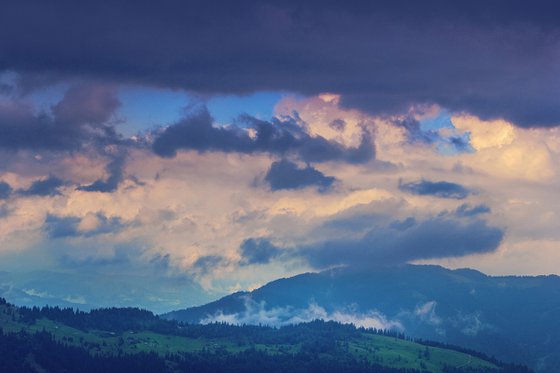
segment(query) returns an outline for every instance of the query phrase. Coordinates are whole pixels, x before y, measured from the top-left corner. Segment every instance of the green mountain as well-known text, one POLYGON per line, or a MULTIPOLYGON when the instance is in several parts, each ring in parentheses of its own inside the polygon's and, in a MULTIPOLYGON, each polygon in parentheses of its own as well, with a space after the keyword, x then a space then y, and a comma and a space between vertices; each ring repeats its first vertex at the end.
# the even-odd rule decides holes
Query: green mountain
POLYGON ((85 312, 55 307, 36 308, 18 308, 0 299, 0 372, 51 372, 66 371, 97 372, 148 371, 245 372, 249 371, 294 372, 322 371, 329 372, 529 372, 525 367, 504 364, 478 353, 435 343, 413 341, 396 332, 360 328, 333 322, 318 321, 279 328, 252 326, 236 326, 220 323, 203 325, 179 323, 162 319, 148 311, 131 308, 102 309, 85 312))

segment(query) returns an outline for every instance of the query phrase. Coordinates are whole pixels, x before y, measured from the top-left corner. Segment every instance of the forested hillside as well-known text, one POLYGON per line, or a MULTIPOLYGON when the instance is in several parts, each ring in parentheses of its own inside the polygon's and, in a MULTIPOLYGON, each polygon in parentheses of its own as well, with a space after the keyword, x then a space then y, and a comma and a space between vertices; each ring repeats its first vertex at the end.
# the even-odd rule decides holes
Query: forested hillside
POLYGON ((7 372, 45 371, 118 372, 126 371, 145 372, 245 372, 249 371, 296 372, 318 371, 327 372, 501 372, 528 372, 528 368, 505 364, 475 352, 431 342, 413 341, 394 331, 358 328, 333 322, 318 321, 279 328, 259 326, 236 326, 219 323, 204 325, 185 324, 161 319, 148 311, 130 308, 94 310, 86 313, 57 307, 31 308, 19 308, 0 300, 0 356, 6 357, 0 361, 0 371, 7 372))

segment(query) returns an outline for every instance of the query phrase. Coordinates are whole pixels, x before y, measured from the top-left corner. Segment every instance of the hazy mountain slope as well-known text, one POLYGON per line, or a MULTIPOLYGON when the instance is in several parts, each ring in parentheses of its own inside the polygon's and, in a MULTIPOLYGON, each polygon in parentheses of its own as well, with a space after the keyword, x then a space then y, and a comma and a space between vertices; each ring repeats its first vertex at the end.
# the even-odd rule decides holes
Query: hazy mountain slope
POLYGON ((30 307, 47 305, 54 306, 78 308, 82 310, 88 310, 101 307, 138 307, 146 308, 159 313, 182 307, 186 307, 214 299, 202 290, 199 285, 185 277, 163 277, 156 279, 149 277, 124 273, 100 274, 85 271, 65 272, 39 271, 18 273, 0 272, 0 296, 17 305, 30 307))
POLYGON ((538 370, 553 372, 560 367, 560 276, 514 277, 492 277, 469 269, 451 270, 436 266, 419 266, 407 265, 398 267, 382 267, 368 271, 354 271, 342 269, 300 275, 275 281, 249 293, 236 293, 206 305, 166 314, 167 318, 191 322, 204 322, 216 320, 244 323, 282 324, 317 318, 399 329, 412 336, 438 340, 479 350, 505 360, 511 360, 527 364, 538 370))

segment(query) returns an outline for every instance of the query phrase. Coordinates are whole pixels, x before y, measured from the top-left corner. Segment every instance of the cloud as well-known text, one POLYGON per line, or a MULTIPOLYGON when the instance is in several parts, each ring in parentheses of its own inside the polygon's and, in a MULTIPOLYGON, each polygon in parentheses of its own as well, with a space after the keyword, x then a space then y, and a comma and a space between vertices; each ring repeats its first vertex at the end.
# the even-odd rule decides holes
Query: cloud
POLYGON ((266 264, 277 257, 282 254, 282 250, 271 244, 267 239, 252 238, 244 241, 241 245, 241 265, 262 264, 266 264))
POLYGON ((153 144, 153 149, 156 154, 162 157, 175 157, 178 149, 190 149, 202 152, 211 151, 238 152, 251 153, 252 140, 247 132, 237 127, 218 127, 213 125, 213 120, 208 110, 204 107, 192 112, 181 121, 166 128, 155 140, 153 144))
POLYGON ((47 234, 49 238, 53 239, 71 237, 88 237, 100 234, 115 233, 120 231, 125 227, 120 218, 116 217, 109 218, 101 213, 89 214, 82 218, 75 216, 59 216, 51 214, 47 214, 44 223, 43 229, 47 234))
POLYGON ((219 265, 225 262, 225 258, 215 255, 204 255, 206 256, 201 256, 193 263, 192 267, 198 274, 203 275, 207 274, 213 270, 219 265))
POLYGON ((62 123, 67 123, 73 125, 84 123, 97 124, 101 124, 108 121, 121 104, 116 95, 116 91, 113 87, 97 84, 81 84, 71 86, 66 92, 62 100, 52 108, 53 113, 56 120, 62 123))
POLYGON ((49 178, 34 181, 29 188, 20 190, 18 190, 18 194, 25 196, 43 196, 41 197, 61 195, 60 194, 59 188, 63 186, 66 183, 61 179, 52 175, 48 177, 49 178))
POLYGON ((341 265, 364 267, 387 264, 405 263, 414 260, 464 256, 472 254, 492 252, 497 249, 504 235, 503 231, 498 228, 488 226, 485 221, 477 220, 466 223, 455 220, 438 217, 413 224, 400 225, 396 226, 392 223, 385 227, 375 227, 362 236, 357 238, 336 239, 317 243, 299 248, 296 254, 306 259, 314 268, 324 268, 341 265))
POLYGON ((0 148, 14 151, 23 150, 72 151, 79 150, 86 145, 93 145, 97 147, 117 143, 120 139, 112 125, 107 122, 119 105, 114 89, 94 84, 71 86, 60 102, 53 106, 50 111, 36 111, 33 107, 22 100, 14 99, 0 102, 0 148))
POLYGON ((0 199, 3 200, 7 199, 9 198, 11 194, 13 189, 12 188, 9 184, 3 181, 0 181, 0 199))
POLYGON ((412 217, 409 217, 401 221, 397 220, 390 223, 389 227, 396 230, 400 231, 404 231, 412 227, 417 224, 417 223, 416 219, 412 217))
POLYGON ((299 189, 311 186, 315 186, 321 192, 328 190, 336 179, 333 177, 326 176, 322 173, 309 165, 304 168, 299 168, 297 164, 284 159, 280 161, 273 162, 265 177, 265 180, 270 186, 273 191, 289 189, 299 189))
POLYGON ((339 132, 343 132, 345 129, 347 125, 347 123, 342 119, 339 118, 335 119, 329 123, 329 127, 339 132))
POLYGON ((467 153, 475 151, 470 143, 470 133, 466 133, 462 135, 457 135, 451 136, 445 140, 444 144, 440 145, 440 149, 443 151, 450 151, 456 153, 467 153))
POLYGON ((456 215, 460 217, 468 217, 477 216, 477 215, 490 213, 491 211, 490 207, 484 204, 477 205, 475 206, 471 206, 467 204, 463 204, 457 208, 455 212, 456 215))
POLYGON ((436 130, 423 130, 419 121, 411 117, 406 117, 405 119, 399 120, 394 121, 395 125, 399 126, 405 129, 407 134, 407 138, 410 143, 417 143, 432 144, 438 140, 439 136, 436 130))
POLYGON ((117 243, 104 235, 93 232, 87 232, 83 235, 69 236, 65 238, 78 238, 73 240, 64 240, 52 241, 50 248, 49 246, 50 253, 56 261, 58 266, 57 270, 61 269, 66 270, 86 269, 96 273, 104 273, 118 271, 124 273, 136 273, 143 272, 148 276, 154 268, 141 256, 144 250, 131 246, 139 242, 117 243), (79 240, 80 245, 76 246, 75 241, 79 240))
POLYGON ((248 154, 261 153, 268 153, 279 156, 293 155, 306 162, 342 161, 352 163, 364 163, 374 158, 375 153, 370 134, 364 131, 360 145, 355 148, 347 148, 336 142, 328 140, 320 136, 311 136, 305 131, 303 126, 292 118, 276 119, 269 121, 260 120, 247 115, 241 116, 238 124, 242 124, 254 131, 253 136, 248 130, 237 125, 223 126, 217 126, 213 124, 213 120, 207 109, 203 107, 190 113, 187 117, 163 130, 154 140, 153 149, 156 154, 162 157, 171 158, 176 156, 178 150, 182 149, 203 152, 219 152, 248 154))
POLYGON ((429 301, 417 306, 414 311, 414 315, 424 322, 428 323, 428 324, 436 326, 441 324, 443 320, 436 314, 437 301, 429 301))
POLYGON ((460 332, 467 336, 473 337, 477 335, 481 332, 489 330, 494 330, 497 328, 491 324, 484 321, 482 316, 479 312, 471 313, 466 313, 458 311, 454 318, 450 318, 450 321, 455 328, 460 328, 460 332))
POLYGON ((70 237, 79 236, 77 227, 81 220, 79 217, 60 217, 53 215, 48 214, 45 220, 45 224, 44 229, 48 234, 49 238, 53 238, 70 237))
POLYGON ((0 218, 5 218, 9 216, 11 212, 11 211, 5 204, 1 206, 0 207, 0 218))
POLYGON ((45 114, 35 114, 30 106, 20 103, 12 102, 10 103, 0 103, 0 147, 12 150, 28 149, 41 150, 69 150, 78 148, 80 143, 77 138, 79 133, 75 128, 63 125, 54 121, 53 118, 45 114))
POLYGON ((487 253, 495 251, 503 239, 504 233, 501 229, 490 226, 483 220, 469 220, 449 218, 446 214, 420 221, 410 216, 402 221, 396 220, 391 221, 391 217, 379 214, 369 216, 359 215, 346 217, 347 221, 343 218, 328 219, 320 226, 298 238, 290 245, 285 247, 277 246, 267 237, 246 239, 241 246, 241 264, 265 264, 274 260, 282 262, 303 261, 315 269, 323 269, 339 266, 347 266, 355 268, 368 268, 383 265, 402 264, 417 260, 459 257, 475 254, 487 253))
POLYGON ((111 193, 117 190, 118 186, 123 179, 124 175, 123 169, 125 164, 125 156, 119 155, 121 156, 117 156, 107 164, 106 169, 109 175, 106 180, 100 179, 96 180, 91 184, 83 186, 79 186, 77 189, 82 191, 93 192, 111 193))
POLYGON ((407 142, 411 144, 421 144, 434 146, 440 153, 448 155, 454 155, 462 153, 468 153, 475 152, 471 144, 470 132, 463 132, 457 131, 450 119, 446 117, 447 123, 439 128, 424 129, 422 123, 413 117, 408 116, 403 119, 394 119, 393 122, 396 126, 404 128, 406 132, 407 142))
POLYGON ((558 47, 558 24, 553 16, 555 4, 543 0, 538 6, 524 2, 478 0, 457 4, 439 0, 428 0, 417 4, 402 0, 389 2, 285 1, 250 1, 233 4, 216 1, 185 3, 178 0, 170 0, 167 6, 155 6, 146 0, 131 4, 123 0, 116 0, 117 14, 91 3, 84 6, 65 3, 53 5, 34 1, 32 7, 15 0, 9 0, 5 7, 10 10, 0 21, 0 70, 12 70, 27 74, 27 82, 84 77, 190 90, 202 93, 240 94, 257 91, 289 91, 307 94, 334 92, 342 94, 344 105, 362 108, 373 113, 406 112, 411 105, 435 103, 456 112, 467 111, 485 119, 503 117, 521 126, 557 126, 560 122, 560 110, 556 98, 559 92, 559 67, 556 63, 558 47), (104 24, 104 30, 93 30, 92 24, 104 24))
POLYGON ((225 322, 229 324, 240 325, 264 325, 274 327, 278 327, 310 322, 315 320, 334 321, 345 324, 352 324, 358 327, 372 328, 388 330, 404 330, 403 325, 397 320, 391 320, 381 313, 375 310, 363 313, 359 313, 352 310, 340 309, 329 312, 324 308, 314 303, 310 303, 307 308, 278 307, 268 308, 265 302, 256 303, 248 294, 244 299, 244 311, 238 313, 226 314, 220 311, 201 320, 200 323, 205 324, 216 322, 225 322))
POLYGON ((459 184, 443 181, 434 182, 426 180, 421 180, 421 181, 406 183, 399 183, 399 189, 408 193, 419 195, 427 195, 441 198, 458 199, 464 199, 474 192, 473 191, 459 184))

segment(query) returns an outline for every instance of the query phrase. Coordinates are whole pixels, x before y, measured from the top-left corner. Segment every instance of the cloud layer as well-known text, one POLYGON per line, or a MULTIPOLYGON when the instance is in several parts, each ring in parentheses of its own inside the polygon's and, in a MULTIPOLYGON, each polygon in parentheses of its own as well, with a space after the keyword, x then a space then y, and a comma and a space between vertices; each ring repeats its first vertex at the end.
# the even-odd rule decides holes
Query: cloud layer
MULTIPOLYGON (((0 271, 92 272, 96 278, 118 274, 150 283, 163 277, 171 283, 196 283, 208 298, 261 285, 276 278, 336 266, 366 267, 413 262, 438 263, 453 267, 472 267, 494 274, 529 274, 558 272, 560 208, 556 202, 560 176, 560 104, 559 25, 551 2, 475 1, 459 4, 441 0, 411 1, 237 1, 163 1, 61 2, 50 4, 34 0, 6 1, 0 21, 0 271)), ((158 290, 150 304, 170 297, 158 290)), ((33 294, 53 294, 52 289, 33 288, 33 294)), ((82 299, 82 292, 64 295, 82 299)))
MULTIPOLYGON (((132 275, 173 277, 181 275, 200 285, 209 297, 241 289, 249 289, 279 277, 337 266, 365 267, 412 262, 435 262, 453 266, 471 266, 493 273, 509 273, 513 267, 520 273, 541 273, 554 261, 557 223, 554 205, 549 203, 557 177, 554 166, 560 150, 555 129, 523 130, 504 122, 486 122, 471 116, 454 117, 437 107, 415 116, 422 131, 430 131, 438 141, 411 141, 410 129, 397 123, 397 118, 375 117, 357 110, 341 107, 338 95, 322 95, 311 99, 287 97, 277 104, 278 118, 265 120, 244 116, 230 124, 215 123, 207 109, 191 111, 177 123, 149 130, 130 139, 102 135, 107 141, 85 141, 79 150, 2 150, 11 162, 5 162, 0 177, 2 189, 0 234, 3 269, 70 271, 92 271, 98 274, 125 273, 132 275), (468 133, 473 152, 442 152, 438 144, 450 134, 463 136, 468 133), (171 156, 159 156, 158 149, 173 149, 171 156), (534 157, 529 165, 524 155, 529 148, 534 157), (357 161, 352 154, 360 153, 367 155, 357 161)), ((109 104, 108 115, 90 116, 117 130, 108 117, 118 116, 109 104)), ((55 106, 67 99, 64 91, 55 106)), ((51 106, 49 118, 56 117, 51 106)))

